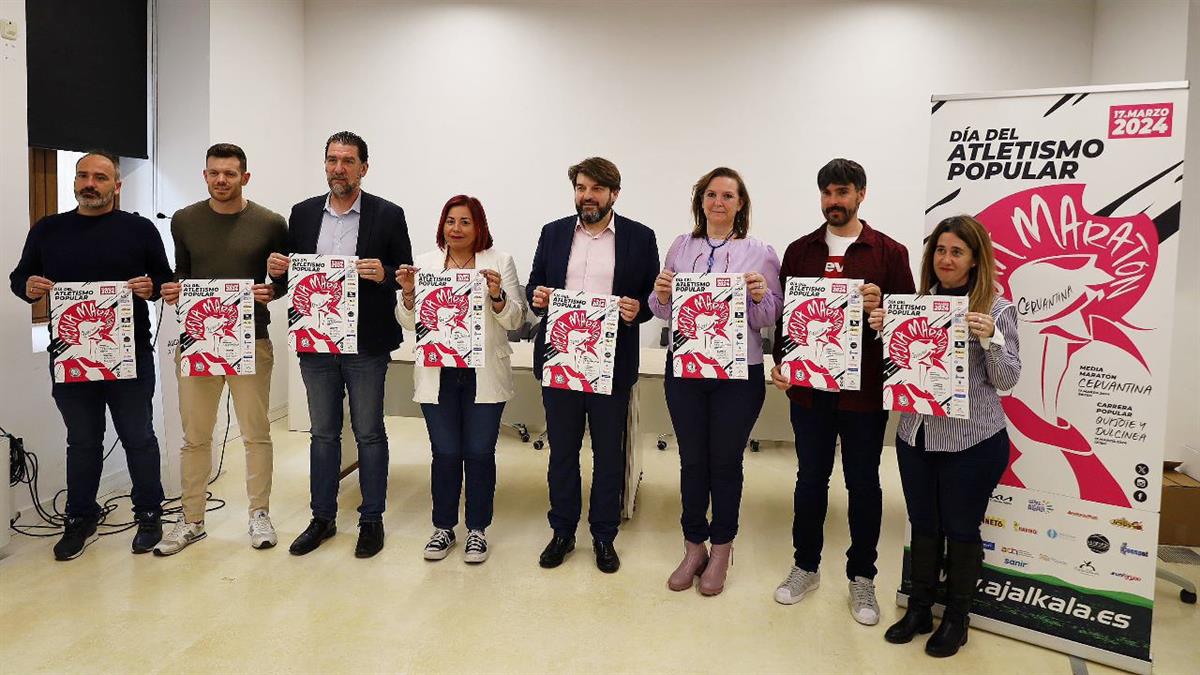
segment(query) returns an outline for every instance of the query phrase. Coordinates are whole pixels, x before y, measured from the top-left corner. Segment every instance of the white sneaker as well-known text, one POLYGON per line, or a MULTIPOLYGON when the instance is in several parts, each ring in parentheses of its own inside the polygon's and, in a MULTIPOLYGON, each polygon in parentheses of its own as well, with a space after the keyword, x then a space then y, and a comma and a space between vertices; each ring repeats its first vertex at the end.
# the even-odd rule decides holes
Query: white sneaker
POLYGON ((788 576, 777 588, 774 595, 776 602, 787 605, 797 604, 808 593, 815 590, 819 587, 820 579, 819 571, 812 572, 793 566, 788 576))
POLYGON ((456 539, 453 530, 436 528, 424 549, 424 558, 427 560, 439 560, 443 559, 448 555, 449 551, 456 543, 456 539))
POLYGON ((464 547, 464 561, 467 563, 481 563, 487 560, 489 552, 484 530, 469 530, 464 547))
POLYGON ((204 538, 206 535, 203 522, 197 523, 187 523, 181 518, 165 536, 154 547, 153 554, 160 557, 172 555, 179 552, 189 545, 204 538))
POLYGON ((849 606, 854 619, 861 624, 870 626, 878 624, 880 615, 873 580, 862 577, 855 577, 849 584, 849 606))
POLYGON ((263 510, 258 510, 253 513, 249 521, 249 526, 248 530, 251 540, 252 547, 256 549, 262 549, 274 547, 277 543, 277 535, 267 511, 263 510))

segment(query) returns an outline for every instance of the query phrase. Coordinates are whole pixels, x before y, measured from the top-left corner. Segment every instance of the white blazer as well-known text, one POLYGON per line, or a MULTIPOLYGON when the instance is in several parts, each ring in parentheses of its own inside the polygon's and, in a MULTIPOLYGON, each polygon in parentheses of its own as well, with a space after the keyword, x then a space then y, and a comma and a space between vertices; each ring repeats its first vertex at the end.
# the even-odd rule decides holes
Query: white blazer
MULTIPOLYGON (((519 282, 513 258, 509 254, 496 251, 494 247, 475 254, 475 266, 477 270, 490 269, 500 272, 502 278, 501 285, 507 297, 505 308, 496 314, 490 301, 485 301, 485 366, 476 370, 476 403, 494 403, 505 402, 512 398, 514 392, 510 359, 512 351, 505 331, 517 329, 522 323, 526 313, 525 299, 519 288, 519 282)), ((440 389, 440 368, 414 364, 414 402, 438 404, 440 389)), ((444 269, 445 253, 439 248, 416 257, 414 264, 417 268, 440 271, 444 269)), ((396 317, 401 326, 410 331, 415 331, 416 311, 405 309, 402 292, 397 291, 396 317)))

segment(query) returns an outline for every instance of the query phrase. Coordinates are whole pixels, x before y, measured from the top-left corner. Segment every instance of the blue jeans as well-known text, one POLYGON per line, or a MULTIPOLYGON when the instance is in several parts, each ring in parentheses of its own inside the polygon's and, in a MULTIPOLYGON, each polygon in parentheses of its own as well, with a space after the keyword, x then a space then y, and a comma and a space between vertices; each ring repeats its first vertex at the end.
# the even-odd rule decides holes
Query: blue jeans
POLYGON ((1009 439, 1005 429, 977 444, 959 452, 931 452, 924 449, 924 428, 917 432, 915 447, 897 436, 898 462, 909 520, 914 533, 966 543, 981 542, 980 524, 988 507, 991 495, 1008 465, 1009 457, 1009 439))
POLYGON ((362 501, 359 508, 360 522, 381 522, 385 508, 389 459, 387 438, 383 418, 384 387, 390 355, 299 354, 302 378, 306 387, 311 426, 310 465, 311 509, 314 517, 331 520, 336 518, 338 485, 341 468, 341 434, 343 423, 343 397, 349 392, 351 424, 358 448, 359 478, 362 501))
POLYGON ((156 382, 153 351, 145 350, 137 353, 137 379, 52 384, 52 396, 62 416, 67 433, 67 516, 97 518, 101 510, 96 500, 103 467, 104 439, 106 428, 105 408, 107 407, 124 450, 132 484, 131 496, 135 513, 154 517, 161 514, 164 497, 160 474, 160 448, 153 429, 152 398, 156 382))
POLYGON ((458 524, 459 501, 465 475, 465 518, 467 529, 484 530, 491 525, 496 481, 496 445, 504 403, 476 403, 476 371, 464 368, 441 368, 438 404, 421 404, 431 443, 432 459, 431 468, 432 520, 435 528, 452 529, 458 524))
POLYGON ((872 579, 876 576, 877 547, 880 534, 883 502, 879 476, 879 466, 888 413, 884 411, 858 412, 837 409, 838 394, 814 390, 811 408, 792 403, 790 407, 798 460, 797 480, 794 495, 793 542, 796 566, 809 571, 818 571, 823 545, 823 530, 828 504, 828 490, 834 462, 836 440, 840 437, 843 475, 848 493, 848 515, 851 545, 847 552, 846 574, 849 579, 859 576, 872 579))

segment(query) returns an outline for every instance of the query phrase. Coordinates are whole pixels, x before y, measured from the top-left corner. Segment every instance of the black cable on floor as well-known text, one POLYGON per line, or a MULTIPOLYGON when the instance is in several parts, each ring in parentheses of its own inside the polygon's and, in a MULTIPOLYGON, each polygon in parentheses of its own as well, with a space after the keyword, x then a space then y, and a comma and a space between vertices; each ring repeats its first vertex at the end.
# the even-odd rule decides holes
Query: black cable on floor
MULTIPOLYGON (((42 522, 36 524, 18 525, 19 514, 10 521, 10 529, 19 534, 34 537, 55 537, 61 535, 65 527, 67 515, 59 505, 60 497, 66 493, 65 489, 58 490, 50 501, 49 508, 43 506, 38 487, 39 467, 37 454, 24 449, 22 439, 12 436, 0 426, 0 437, 7 438, 10 444, 10 486, 14 487, 23 483, 27 485, 35 513, 42 522)), ((124 532, 137 526, 136 520, 116 523, 107 522, 109 516, 119 509, 119 502, 124 499, 132 499, 131 492, 107 498, 101 505, 98 527, 99 535, 104 536, 124 532)), ((221 474, 230 430, 231 392, 227 390, 225 403, 226 415, 226 427, 218 467, 206 484, 211 486, 221 474)), ((182 514, 181 495, 165 499, 162 503, 162 517, 164 523, 174 523, 182 514)), ((206 513, 222 509, 227 504, 224 500, 215 497, 211 491, 206 491, 206 513)))

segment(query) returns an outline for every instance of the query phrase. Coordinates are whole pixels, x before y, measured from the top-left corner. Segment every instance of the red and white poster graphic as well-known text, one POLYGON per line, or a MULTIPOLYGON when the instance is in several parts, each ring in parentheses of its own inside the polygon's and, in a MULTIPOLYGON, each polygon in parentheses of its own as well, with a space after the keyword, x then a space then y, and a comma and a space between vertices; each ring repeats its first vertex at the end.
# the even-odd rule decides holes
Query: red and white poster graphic
POLYGON ((181 282, 181 290, 176 309, 180 330, 180 376, 187 377, 251 375, 255 373, 255 340, 253 280, 215 279, 188 279, 181 282))
POLYGON ((352 256, 292 254, 288 278, 290 304, 288 313, 289 325, 289 347, 297 353, 357 354, 358 316, 358 276, 356 268, 357 257, 352 256))
POLYGON ((887 410, 944 417, 969 418, 968 361, 966 316, 969 300, 964 296, 890 294, 884 297, 885 317, 882 334, 883 342, 884 406, 887 410))
POLYGON ((747 296, 744 275, 728 273, 682 273, 675 275, 673 282, 671 324, 673 373, 675 377, 702 379, 748 379, 746 306, 747 296))
POLYGON ((559 289, 552 292, 546 316, 545 360, 542 377, 542 385, 547 387, 611 395, 619 312, 619 299, 615 296, 592 294, 580 291, 568 291, 559 289))
POLYGON ((860 389, 863 322, 862 297, 858 290, 864 281, 856 279, 788 277, 785 287, 785 303, 782 318, 783 329, 781 338, 782 358, 779 364, 781 372, 794 385, 830 391, 855 390, 860 389))
POLYGON ((486 283, 483 276, 476 270, 449 270, 441 273, 420 271, 416 276, 415 308, 417 364, 426 367, 479 368, 484 367, 484 296, 486 283))
POLYGON ((1017 309, 1022 376, 1011 392, 1000 392, 1011 444, 1009 465, 991 502, 984 528, 985 552, 984 578, 976 604, 977 625, 1131 671, 1150 673, 1150 643, 1163 452, 1166 441, 1167 392, 1182 195, 1187 92, 1185 82, 933 98, 926 231, 948 216, 968 213, 984 224, 993 241, 999 290, 1017 309))
POLYGON ((50 325, 51 339, 49 350, 53 360, 53 375, 55 384, 133 379, 137 377, 135 353, 132 295, 125 281, 106 282, 57 282, 50 291, 50 325))

